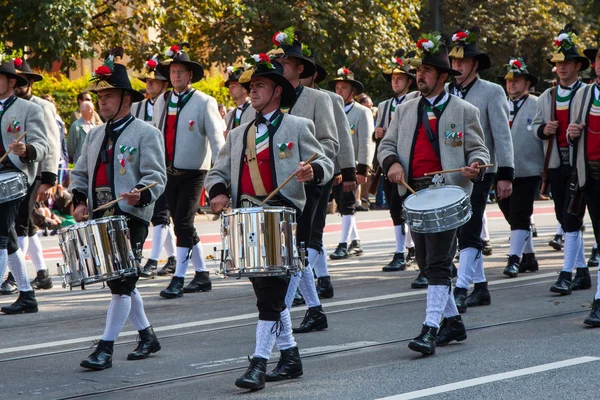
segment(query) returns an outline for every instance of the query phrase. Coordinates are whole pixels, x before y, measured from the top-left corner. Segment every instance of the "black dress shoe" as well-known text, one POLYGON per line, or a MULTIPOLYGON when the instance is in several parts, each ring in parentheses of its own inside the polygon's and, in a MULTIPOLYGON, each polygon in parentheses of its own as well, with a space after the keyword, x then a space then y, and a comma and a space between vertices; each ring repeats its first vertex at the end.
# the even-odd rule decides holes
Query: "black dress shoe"
POLYGON ((360 212, 364 212, 369 211, 369 208, 362 205, 358 205, 355 207, 355 211, 360 212))
POLYGON ((153 329, 151 326, 143 330, 139 331, 139 338, 138 345, 134 351, 128 354, 127 359, 130 360, 138 360, 147 358, 150 354, 155 353, 161 350, 161 346, 153 329))
POLYGON ((322 306, 316 306, 308 309, 302 322, 299 327, 293 329, 293 333, 307 333, 313 331, 320 331, 326 329, 328 326, 327 318, 326 315, 322 309, 322 306))
POLYGON ((329 299, 334 297, 334 291, 331 282, 330 276, 324 276, 317 279, 316 290, 319 298, 329 299))
POLYGON ((563 248, 563 237, 564 236, 556 234, 549 242, 548 245, 558 251, 562 250, 563 248))
POLYGON ((488 256, 492 255, 493 251, 493 249, 489 241, 482 241, 482 245, 483 245, 482 249, 482 253, 484 256, 488 256))
POLYGON ((334 252, 328 257, 333 260, 346 259, 348 258, 348 254, 347 243, 339 243, 338 246, 334 252))
POLYGON ((559 277, 557 281, 550 289, 551 292, 556 293, 563 295, 570 295, 571 293, 572 273, 570 272, 560 271, 559 277))
POLYGON ((160 292, 160 296, 164 298, 175 298, 183 296, 184 277, 179 277, 173 276, 170 283, 169 283, 168 287, 160 292))
POLYGON ((31 285, 34 290, 43 290, 52 289, 53 285, 51 278, 47 269, 43 269, 38 271, 35 279, 30 282, 31 285))
POLYGON ((406 262, 404 257, 404 253, 394 253, 394 255, 392 261, 383 267, 382 270, 384 272, 391 272, 402 271, 406 269, 406 262))
POLYGON ((15 294, 19 291, 12 273, 9 272, 7 279, 4 281, 0 287, 0 294, 2 295, 6 295, 15 294))
POLYGON ((490 293, 488 289, 488 282, 482 282, 480 283, 475 283, 473 292, 468 296, 467 301, 467 307, 487 306, 491 304, 491 298, 490 293))
POLYGON ((600 255, 598 249, 599 248, 593 248, 589 259, 588 262, 588 267, 598 267, 600 264, 600 255))
POLYGON ((427 277, 424 274, 420 273, 419 274, 416 279, 411 282, 411 288, 416 289, 420 289, 427 288, 428 286, 428 281, 427 277))
POLYGON ((436 328, 423 325, 421 333, 416 338, 409 342, 408 347, 412 350, 421 353, 425 355, 431 355, 435 354, 436 345, 436 341, 438 329, 436 328))
POLYGON ((535 224, 531 224, 530 229, 531 227, 531 233, 533 238, 537 238, 538 236, 538 232, 536 227, 535 224))
POLYGON ((522 273, 527 272, 525 271, 535 272, 539 270, 539 265, 534 253, 523 253, 521 261, 519 267, 519 272, 522 273))
POLYGON ((571 291, 590 289, 592 285, 591 281, 591 277, 588 268, 576 268, 576 273, 571 285, 571 291))
POLYGON ((94 352, 85 360, 81 361, 80 366, 87 369, 96 370, 102 370, 112 367, 112 360, 114 341, 106 341, 100 340, 94 352))
POLYGON ((183 288, 184 293, 205 292, 211 290, 212 286, 211 280, 210 280, 208 271, 204 271, 202 272, 195 272, 195 275, 193 279, 188 285, 183 288))
POLYGON ((436 346, 444 346, 448 344, 453 341, 459 342, 465 340, 467 336, 466 330, 460 315, 457 316, 446 318, 442 321, 436 341, 436 346))
POLYGON ((509 277, 510 278, 514 278, 518 276, 519 271, 520 259, 518 256, 514 255, 509 255, 508 261, 506 266, 503 272, 503 274, 509 277))
POLYGON ((294 297, 292 304, 293 307, 305 304, 305 302, 304 298, 301 293, 299 289, 297 289, 295 294, 294 297))
POLYGON ((348 247, 347 252, 349 256, 361 256, 363 253, 363 249, 361 248, 360 241, 358 240, 353 240, 348 247))
POLYGON ((149 259, 148 259, 145 265, 141 268, 139 272, 139 276, 143 278, 152 279, 156 276, 157 264, 158 264, 157 260, 149 259))
POLYGON ((250 361, 250 365, 244 374, 239 378, 235 381, 235 385, 240 388, 247 389, 254 391, 263 389, 265 385, 265 379, 267 359, 257 357, 253 357, 250 361))
POLYGON ((18 298, 12 305, 0 308, 0 311, 6 314, 34 313, 38 313, 38 304, 35 297, 34 291, 29 291, 25 292, 20 292, 18 298))
POLYGON ((406 261, 406 263, 408 263, 414 260, 416 252, 414 247, 409 247, 405 250, 407 250, 406 261))
POLYGON ((454 292, 454 296, 455 302, 458 310, 460 314, 468 312, 467 311, 467 305, 468 289, 464 288, 455 287, 454 292))
POLYGON ((591 311, 587 318, 584 320, 584 324, 597 327, 600 327, 600 299, 595 299, 592 305, 591 311))
POLYGON ((167 262, 157 273, 157 275, 161 276, 165 276, 170 275, 175 273, 176 265, 176 257, 172 256, 168 258, 167 262))
POLYGON ((266 382, 272 382, 290 379, 297 378, 303 375, 302 364, 298 348, 296 347, 280 351, 280 357, 276 367, 264 377, 266 382))

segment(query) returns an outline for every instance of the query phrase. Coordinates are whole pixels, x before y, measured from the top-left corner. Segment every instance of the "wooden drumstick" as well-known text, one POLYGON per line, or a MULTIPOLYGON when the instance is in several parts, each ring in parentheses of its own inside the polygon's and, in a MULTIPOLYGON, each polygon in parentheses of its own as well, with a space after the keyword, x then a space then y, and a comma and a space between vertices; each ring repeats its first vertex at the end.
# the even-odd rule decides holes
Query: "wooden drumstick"
MULTIPOLYGON (((11 148, 1 157, 0 158, 0 165, 12 151, 12 148, 11 148)), ((26 136, 27 132, 26 130, 22 135, 17 138, 16 141, 19 142, 26 136)))
POLYGON ((406 187, 409 191, 417 197, 418 197, 418 195, 404 180, 403 178, 401 181, 401 184, 406 187))
MULTIPOLYGON (((92 211, 95 212, 100 211, 111 207, 115 204, 124 199, 121 195, 118 198, 95 209, 92 211)), ((137 190, 139 191, 137 193, 142 192, 155 186, 159 183, 155 182, 137 190)))
MULTIPOLYGON (((451 169, 439 171, 429 172, 424 174, 425 176, 429 176, 439 174, 443 174, 450 173, 459 172, 463 169, 461 168, 457 168, 455 169, 451 169)), ((476 167, 478 168, 476 169, 493 167, 493 164, 488 164, 484 165, 480 165, 476 167)))
MULTIPOLYGON (((288 178, 274 190, 262 201, 260 205, 261 207, 263 206, 271 199, 286 185, 296 176, 293 172, 288 178)), ((318 155, 319 154, 315 153, 305 161, 303 163, 308 164, 316 159, 318 155)))

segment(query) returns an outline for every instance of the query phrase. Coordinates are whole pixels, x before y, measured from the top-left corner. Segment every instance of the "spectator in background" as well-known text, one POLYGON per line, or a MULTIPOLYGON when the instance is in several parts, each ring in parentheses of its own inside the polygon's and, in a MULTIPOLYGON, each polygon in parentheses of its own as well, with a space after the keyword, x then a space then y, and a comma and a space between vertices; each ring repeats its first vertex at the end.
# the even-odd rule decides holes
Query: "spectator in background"
MULTIPOLYGON (((80 111, 81 103, 85 101, 93 102, 91 94, 87 90, 78 94, 77 97, 78 105, 78 109, 72 112, 70 116, 70 124, 72 124, 76 121, 81 118, 81 113, 80 111)), ((94 126, 102 125, 103 122, 99 115, 94 111, 93 116, 93 120, 94 126)))
POLYGON ((67 145, 69 161, 75 164, 80 156, 85 137, 90 130, 96 126, 93 120, 93 115, 95 114, 94 105, 91 101, 83 101, 80 105, 80 113, 81 117, 72 124, 69 130, 67 145))
POLYGON ((227 109, 225 105, 223 104, 218 104, 218 108, 220 115, 224 120, 227 113, 227 109))

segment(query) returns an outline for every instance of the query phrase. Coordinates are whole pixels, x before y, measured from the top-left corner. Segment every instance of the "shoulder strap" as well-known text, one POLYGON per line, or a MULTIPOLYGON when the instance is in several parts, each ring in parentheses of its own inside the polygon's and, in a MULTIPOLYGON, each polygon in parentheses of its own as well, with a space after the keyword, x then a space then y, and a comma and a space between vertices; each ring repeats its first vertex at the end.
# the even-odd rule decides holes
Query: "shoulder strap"
POLYGON ((146 100, 142 101, 137 107, 137 110, 135 116, 136 118, 140 118, 139 117, 140 112, 143 107, 141 106, 143 105, 145 106, 144 102, 148 100, 146 100))
POLYGON ((247 162, 254 191, 256 196, 265 196, 268 194, 264 186, 258 165, 256 149, 256 140, 257 128, 255 124, 251 123, 248 130, 246 140, 246 150, 245 150, 247 162))
POLYGON ((164 93, 163 98, 164 102, 164 106, 159 122, 159 129, 162 133, 166 119, 166 117, 168 110, 168 103, 170 99, 172 91, 170 90, 169 90, 164 93))
POLYGON ((390 99, 391 100, 387 101, 384 107, 384 111, 383 113, 379 124, 378 127, 381 128, 383 127, 387 118, 387 114, 391 104, 392 100, 390 99))
POLYGON ((584 121, 582 121, 584 110, 585 110, 589 107, 585 107, 585 101, 590 89, 592 85, 588 85, 585 89, 582 98, 582 100, 577 121, 577 123, 581 124, 584 121))
POLYGON ((421 116, 423 125, 426 132, 429 140, 438 158, 441 162, 441 160, 439 145, 439 139, 438 134, 434 133, 429 122, 428 114, 426 105, 422 103, 422 107, 421 116))

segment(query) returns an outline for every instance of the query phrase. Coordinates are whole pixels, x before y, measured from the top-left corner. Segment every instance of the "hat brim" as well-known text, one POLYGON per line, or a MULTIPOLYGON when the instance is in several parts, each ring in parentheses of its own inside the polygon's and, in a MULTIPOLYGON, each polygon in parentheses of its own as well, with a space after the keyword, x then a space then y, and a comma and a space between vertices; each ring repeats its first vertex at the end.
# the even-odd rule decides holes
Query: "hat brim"
POLYGON ((25 77, 18 74, 5 71, 0 71, 0 74, 4 74, 5 75, 11 79, 16 79, 16 87, 28 86, 29 82, 25 77))
MULTIPOLYGON (((393 72, 389 73, 384 72, 382 75, 386 81, 391 82, 392 75, 395 74, 404 74, 411 78, 411 79, 416 80, 416 76, 415 73, 411 72, 407 72, 402 70, 401 72, 399 71, 394 70, 393 72)), ((413 71, 414 71, 414 69, 410 70, 413 71)))
POLYGON ((317 63, 315 63, 317 74, 316 83, 324 81, 327 77, 328 75, 326 71, 322 66, 317 63))
MULTIPOLYGON (((535 86, 538 82, 539 81, 537 77, 530 73, 524 74, 513 73, 515 77, 516 76, 522 76, 529 80, 531 84, 531 86, 535 86)), ((506 74, 497 76, 498 83, 505 84, 506 78, 505 79, 506 74)))
MULTIPOLYGON (((583 63, 579 71, 584 71, 588 69, 590 64, 590 62, 587 57, 579 56, 570 56, 566 55, 564 61, 572 61, 579 62, 583 63)), ((555 66, 556 62, 552 61, 552 58, 547 58, 546 60, 550 65, 555 66)))
POLYGON ((460 76, 461 74, 462 73, 449 67, 444 65, 439 65, 434 63, 428 62, 421 62, 423 61, 418 59, 414 59, 411 61, 411 65, 416 68, 421 65, 427 65, 431 66, 435 68, 439 71, 443 73, 448 73, 450 77, 451 76, 460 76))
POLYGON ((458 57, 455 55, 449 55, 449 59, 455 58, 460 59, 465 59, 472 58, 478 61, 478 66, 477 71, 483 71, 489 69, 491 66, 491 59, 487 53, 479 52, 472 53, 470 52, 464 52, 463 57, 458 57))
POLYGON ((39 74, 27 72, 20 72, 20 71, 16 73, 26 78, 27 80, 31 79, 35 82, 39 82, 43 80, 43 76, 39 74))
POLYGON ((203 78, 204 74, 204 69, 199 63, 191 61, 170 61, 170 62, 158 64, 157 68, 158 72, 166 78, 170 83, 170 72, 169 72, 171 64, 183 64, 187 66, 191 69, 193 74, 191 82, 194 83, 199 81, 203 78))
POLYGON ((341 82, 346 82, 351 84, 356 90, 355 96, 364 93, 364 87, 362 83, 358 81, 354 80, 348 79, 335 78, 334 80, 328 82, 328 86, 331 91, 335 92, 336 84, 336 83, 341 82))
POLYGON ((583 51, 584 55, 593 63, 594 63, 598 53, 599 49, 600 48, 588 48, 584 50, 583 51))
POLYGON ((280 107, 291 107, 297 101, 296 91, 293 85, 282 75, 278 73, 272 72, 264 72, 262 73, 254 73, 249 81, 241 84, 243 85, 249 93, 252 80, 257 77, 264 77, 269 79, 275 82, 277 86, 282 86, 282 92, 280 104, 280 107))
POLYGON ((121 90, 128 91, 132 94, 132 103, 144 101, 145 95, 138 91, 130 87, 124 87, 117 85, 113 85, 105 81, 99 81, 97 82, 93 82, 86 90, 96 94, 103 90, 113 89, 117 89, 121 90))

